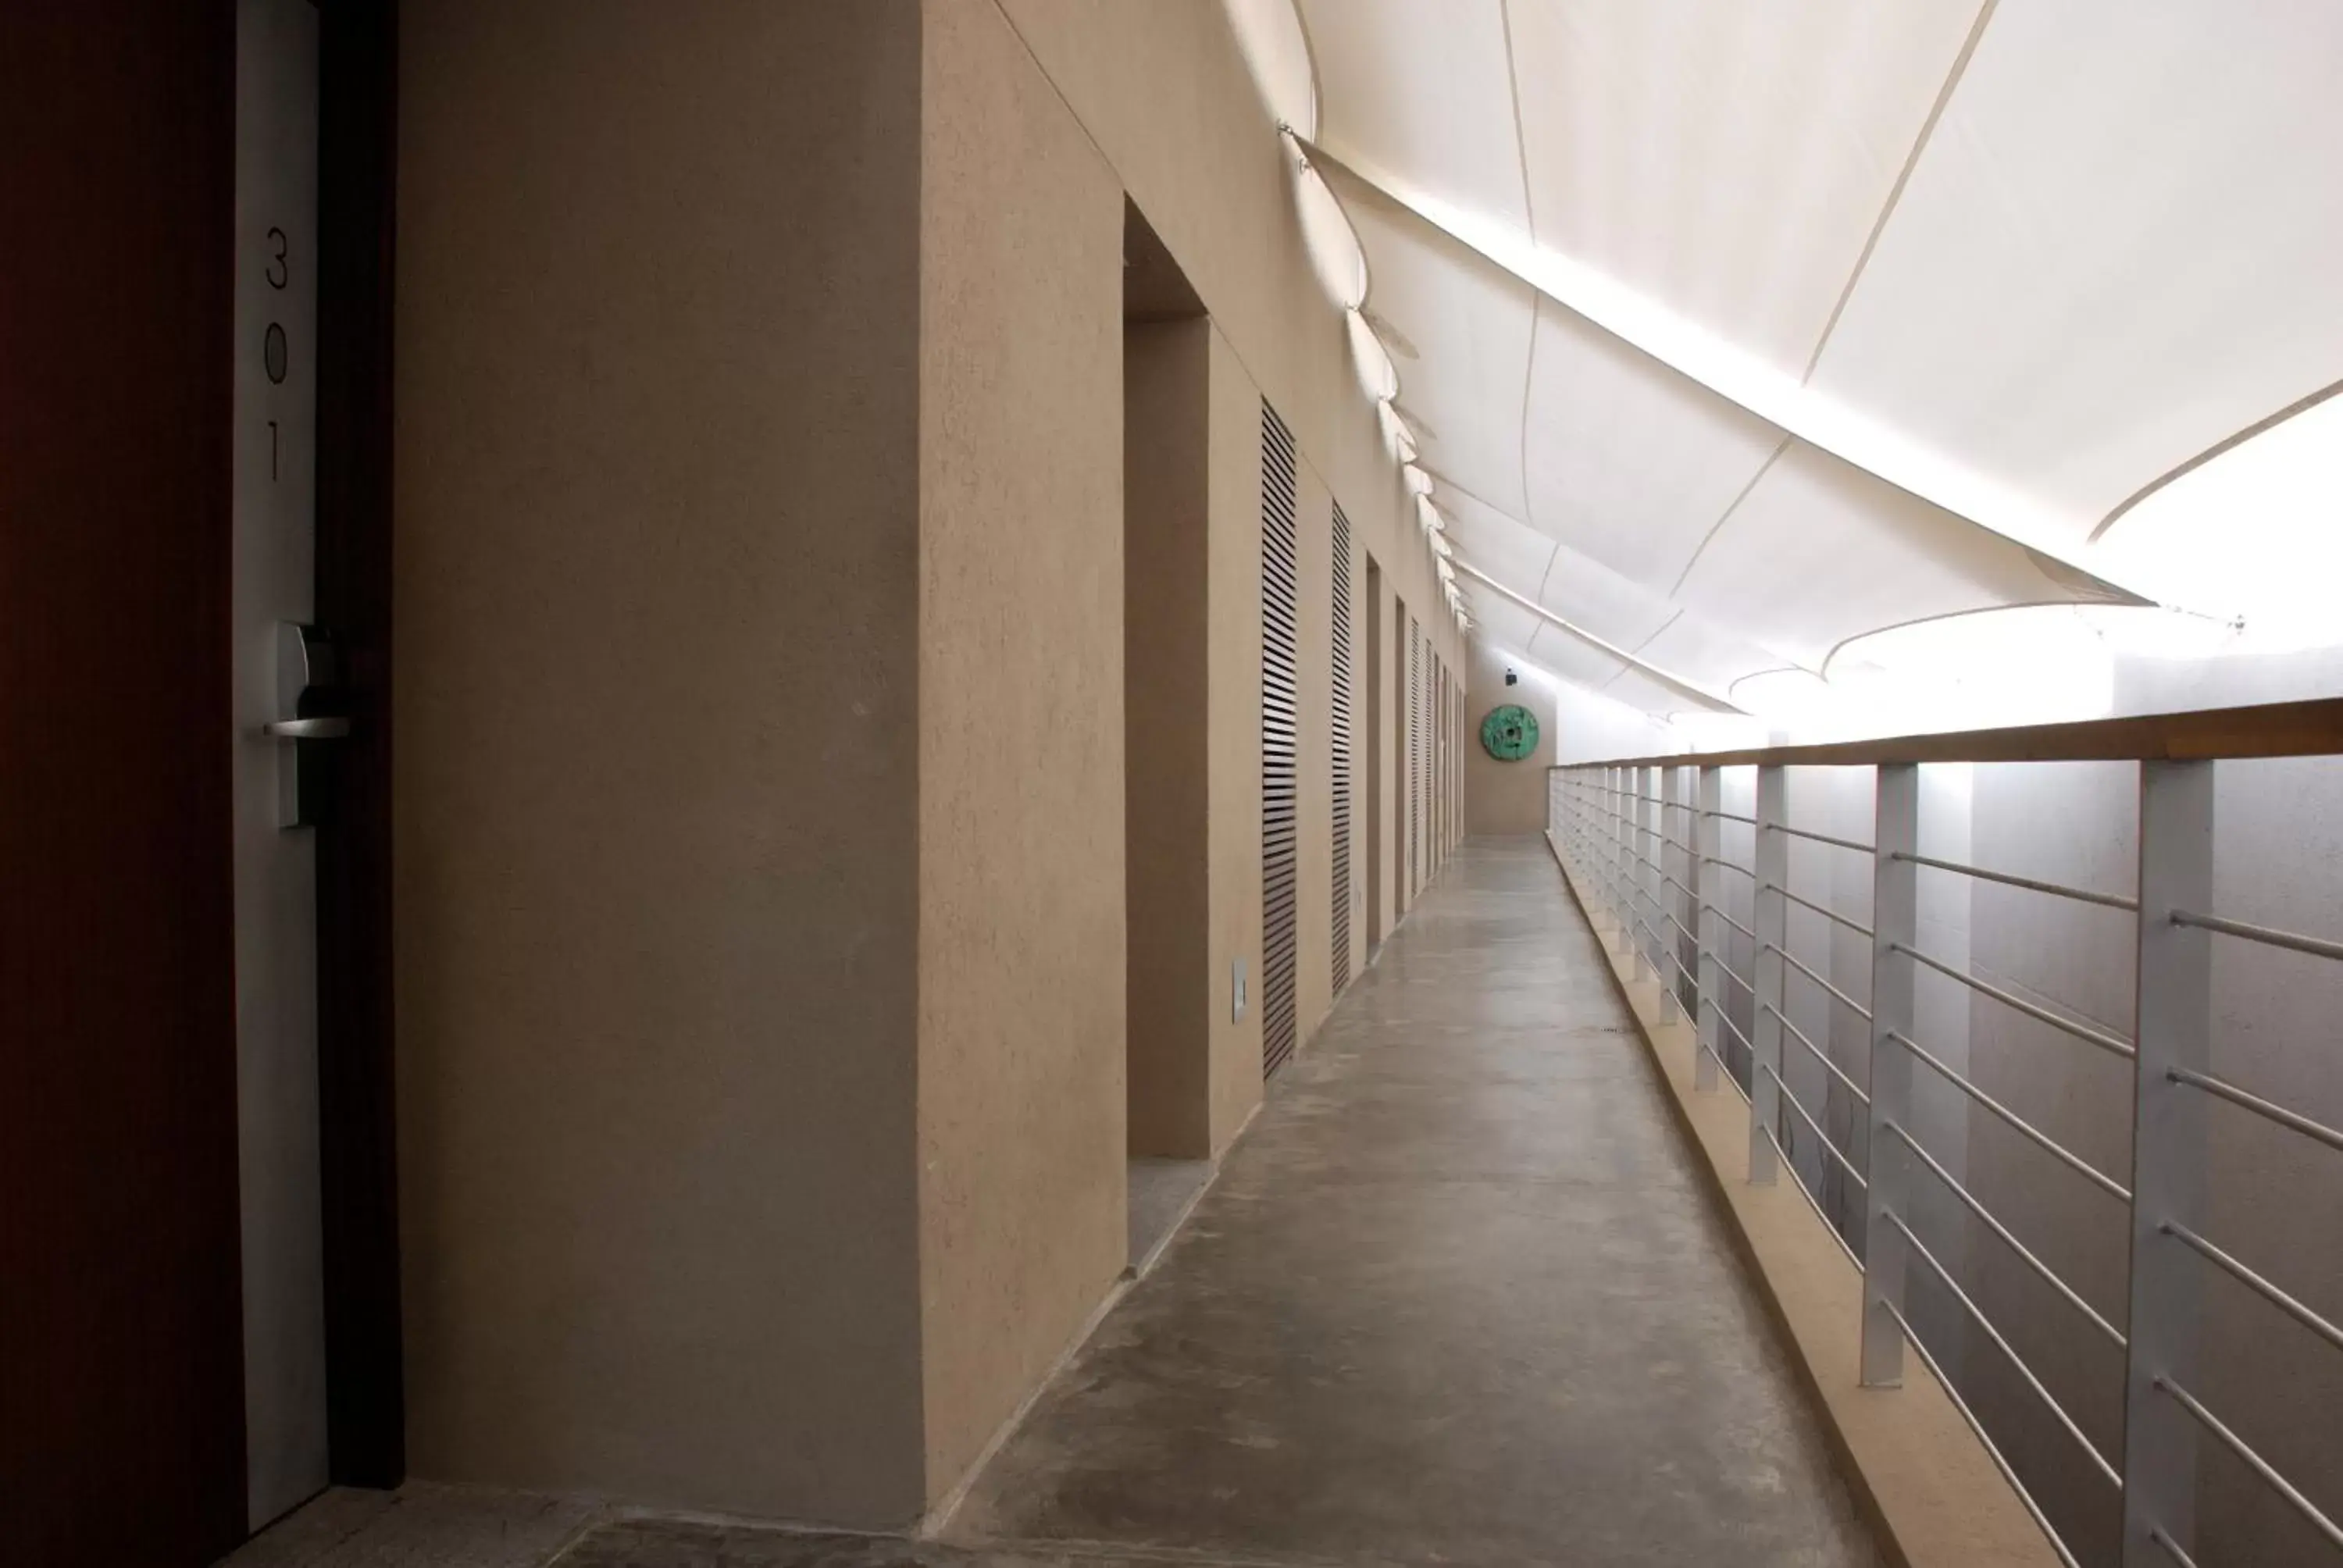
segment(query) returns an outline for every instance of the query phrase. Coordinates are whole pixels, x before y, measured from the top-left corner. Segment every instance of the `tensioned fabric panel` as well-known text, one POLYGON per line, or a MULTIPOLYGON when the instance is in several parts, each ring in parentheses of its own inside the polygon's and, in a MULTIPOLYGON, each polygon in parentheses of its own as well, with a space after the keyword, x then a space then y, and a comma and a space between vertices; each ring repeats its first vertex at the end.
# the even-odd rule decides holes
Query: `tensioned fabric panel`
MULTIPOLYGON (((1469 492, 1450 485, 1440 491, 1440 503, 1448 520, 1450 543, 1475 566, 1535 601, 1561 560, 1562 547, 1555 538, 1485 503, 1469 492)), ((1494 596, 1483 593, 1475 598, 1493 616, 1497 610, 1494 596)))
MULTIPOLYGON (((1550 537, 1643 596, 1654 621, 1680 609, 1699 616, 1719 635, 1704 645, 1720 654, 1737 645, 1740 656, 1694 678, 1715 688, 1765 668, 1818 668, 1833 648, 1853 637, 1907 621, 2013 605, 2113 598, 2107 587, 1805 444, 1562 306, 1543 298, 1529 315, 1527 349, 1509 356, 1505 334, 1523 331, 1521 313, 1506 307, 1519 280, 1328 162, 1328 180, 1357 215, 1372 281, 1368 305, 1406 338, 1417 357, 1403 361, 1401 398, 1422 423, 1435 501, 1460 525, 1477 506, 1550 537), (1471 377, 1417 369, 1416 365, 1496 367, 1471 377), (1510 382, 1515 365, 1526 370, 1526 418, 1510 382), (1503 447, 1511 444, 1523 481, 1510 482, 1503 447), (1385 294, 1383 277, 1410 280, 1401 298, 1385 294), (1498 497, 1522 495, 1519 517, 1498 497), (1440 273, 1463 280, 1443 292, 1440 273)), ((1563 573, 1554 556, 1536 581, 1465 556, 1512 588, 1577 620, 1602 611, 1557 600, 1589 574, 1563 573)), ((1581 625, 1629 647, 1657 627, 1581 625)), ((1484 598, 1477 603, 1485 625, 1520 627, 1484 598)), ((1684 706, 1670 693, 1657 711, 1684 706)))
MULTIPOLYGON (((1743 673, 1781 662, 1768 651, 1464 494, 1453 488, 1442 493, 1452 519, 1451 537, 1468 559, 1502 581, 1537 584, 1530 597, 1584 629, 1681 678, 1720 692, 1743 673), (1654 640, 1670 633, 1666 648, 1654 640)), ((1556 673, 1610 683, 1624 667, 1587 648, 1584 641, 1551 627, 1536 632, 1535 654, 1556 673), (1566 670, 1556 658, 1592 659, 1566 670)), ((1484 595, 1484 624, 1520 625, 1526 613, 1492 595, 1484 595)), ((1671 694, 1665 706, 1680 706, 1681 695, 1671 694)))
POLYGON ((1401 377, 1401 409, 1412 422, 1422 465, 1519 516, 1527 507, 1521 432, 1537 291, 1412 214, 1330 166, 1322 171, 1344 204, 1369 258, 1369 308, 1395 333, 1384 339, 1401 377))
POLYGON ((1795 3, 1719 5, 1713 0, 1527 0, 1509 6, 1534 237, 1795 377, 1802 375, 1902 166, 1978 15, 1980 0, 1799 0, 1795 3))
POLYGON ((1998 606, 2115 599, 2096 580, 1980 528, 1802 442, 1792 442, 1715 535, 1678 590, 1681 602, 1721 623, 1730 623, 1787 661, 1815 671, 1839 643, 1879 628, 1998 606))
POLYGON ((1813 386, 2030 498, 2078 542, 2124 498, 2175 467, 2343 376, 2343 6, 2328 4, 2141 4, 2135 0, 1999 5, 1815 371, 1813 386))
POLYGON ((1634 580, 1666 594, 1785 438, 1782 431, 1564 307, 1545 304, 1537 311, 1527 418, 1524 423, 1529 504, 1524 518, 1634 580))
MULTIPOLYGON (((1302 0, 1322 88, 1317 163, 1351 215, 1367 259, 1367 313, 1394 353, 1399 395, 1441 508, 1456 518, 1463 491, 1563 550, 1463 548, 1497 580, 1712 689, 1768 665, 1818 668, 1849 638, 1913 621, 2034 603, 2127 601, 2101 582, 2024 548, 2012 534, 2090 564, 2087 540, 2129 500, 2343 377, 2343 185, 2328 166, 2343 139, 2343 6, 2316 4, 1805 0, 1721 9, 1704 0, 1302 0), (1763 417, 1610 334, 1348 173, 1345 160, 1526 271, 1770 415, 1763 417), (1595 565, 1665 605, 1664 629, 1610 631, 1636 618, 1579 565, 1595 565)), ((2154 516, 2167 556, 2225 528, 2228 504, 2199 504, 2176 526, 2179 498, 2231 494, 2209 484, 2175 491, 2154 516)), ((1484 632, 1548 651, 1567 637, 1475 594, 1484 632)), ((2186 600, 2190 580, 2105 546, 2104 557, 2186 600)))
POLYGON ((1300 0, 1322 94, 1321 137, 1479 211, 1499 216, 1526 234, 1528 228, 1511 105, 1503 86, 1506 68, 1505 18, 1498 0, 1427 5, 1423 0, 1300 0))

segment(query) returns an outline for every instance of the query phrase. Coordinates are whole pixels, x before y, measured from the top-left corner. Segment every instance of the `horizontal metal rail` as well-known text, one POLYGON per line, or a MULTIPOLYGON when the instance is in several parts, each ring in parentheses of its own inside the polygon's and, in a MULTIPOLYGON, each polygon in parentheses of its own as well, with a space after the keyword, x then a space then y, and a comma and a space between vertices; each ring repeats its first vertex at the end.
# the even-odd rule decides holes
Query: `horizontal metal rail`
POLYGON ((1783 822, 1764 825, 1771 829, 1786 835, 1849 849, 1869 855, 1876 855, 1875 846, 1810 830, 1795 828, 1783 822))
POLYGON ((2160 1526, 2151 1526, 2149 1539, 2181 1568, 2198 1568, 2193 1558, 2166 1533, 2160 1526))
POLYGON ((2248 1444, 2167 1376, 2159 1374, 2153 1379, 2153 1386, 2167 1394, 2298 1512, 2331 1545, 2343 1550, 2343 1529, 2317 1507, 2248 1444))
POLYGON ((1715 1008, 1716 1016, 1725 1028, 1731 1030, 1735 1037, 1751 1055, 1752 1060, 1755 1060, 1755 1047, 1748 1039, 1733 1021, 1728 1012, 1720 1005, 1715 1008))
POLYGON ((2063 1163, 2111 1195, 2127 1203, 2133 1197, 2129 1190, 2068 1151, 1900 1031, 1889 1030, 1886 1037, 1913 1053, 1916 1058, 1929 1066, 1948 1082, 2063 1163))
POLYGON ((2208 914, 2176 910, 2170 918, 2175 924, 2198 928, 2264 944, 2333 960, 2343 960, 2343 944, 2208 914))
POLYGON ((2170 1081, 2197 1088, 2339 1151, 2343 1151, 2343 1132, 2261 1098, 2214 1076, 2189 1070, 2178 1068, 2167 1070, 2170 1081))
POLYGON ((1853 920, 1826 906, 1807 900, 1775 883, 1760 881, 1761 889, 1778 893, 1789 901, 1822 915, 1869 940, 1875 937, 1873 928, 1853 920))
POLYGON ((1735 982, 1746 993, 1754 999, 1756 994, 1755 986, 1725 963, 1722 957, 1712 950, 1703 949, 1702 955, 1713 960, 1721 972, 1735 982))
POLYGON ((1898 1122, 1889 1121, 1886 1128, 1933 1171, 1952 1194, 2040 1277, 2119 1349, 2127 1348, 2127 1337, 2027 1248, 1898 1122))
POLYGON ((1872 1020, 1873 1015, 1869 1009, 1855 1001, 1837 987, 1798 960, 1779 944, 1770 942, 1763 944, 1764 950, 1777 953, 1786 963, 1833 996, 1843 1005, 1867 1021, 1872 1020))
POLYGON ((1755 1065, 1774 1081, 1781 1096, 1814 1133, 1825 1150, 1857 1185, 1867 1191, 1869 1184, 1866 1178, 1837 1146, 1804 1106, 1779 1073, 1769 1064, 1758 1060, 1755 1065))
POLYGON ((2136 898, 2104 893, 2015 875, 1907 852, 1897 852, 1893 858, 1911 863, 2030 890, 2060 896, 2088 903, 2135 912, 2139 908, 2136 898))
POLYGON ((1774 1149, 1783 1167, 1789 1171, 1794 1185, 1820 1221, 1860 1275, 1865 1271, 1864 1261, 1855 1251, 1797 1172, 1795 1162, 1782 1147, 1771 1128, 1760 1127, 1760 1133, 1774 1149))
POLYGON ((1887 1209, 1883 1215, 1904 1237, 1914 1251, 1967 1313, 1971 1320, 2002 1352, 2027 1384, 2112 1485, 2120 1493, 2124 1486, 2122 1474, 2104 1455, 1965 1290, 1897 1213, 1887 1209))
POLYGON ((1893 949, 2020 1012, 2110 1053, 2130 1060, 2137 1057, 2135 1046, 2117 1036, 2066 1018, 2019 997, 2007 990, 1967 974, 1913 947, 1899 942, 1891 944, 1893 949))
POLYGON ((1696 857, 1701 862, 1716 866, 1755 879, 1755 872, 1735 862, 1716 857, 1703 854, 1696 857))
POLYGON ((1786 1032, 1819 1061, 1861 1103, 1868 1107, 1870 1101, 1869 1093, 1855 1082, 1850 1075, 1816 1045, 1782 1011, 1769 1003, 1760 1002, 1761 1009, 1775 1017, 1786 1032))
POLYGON ((1663 910, 1664 916, 1685 939, 1697 944, 1698 939, 1696 933, 1685 927, 1680 919, 1672 911, 1663 910))
POLYGON ((2220 1248, 2184 1226, 2169 1220, 2160 1222, 2158 1229, 2188 1245, 2337 1348, 2343 1349, 2343 1330, 2220 1248))
MULTIPOLYGON (((1714 1049, 1706 1039, 1696 1035, 1698 1049, 1717 1062, 1725 1080, 1743 1100, 1746 1103, 1749 1099, 1748 1091, 1745 1090, 1732 1071, 1730 1066, 1717 1050, 1714 1049)), ((1718 1017, 1724 1018, 1723 1010, 1718 1010, 1718 1017)))
POLYGON ((1703 810, 1698 811, 1698 815, 1708 818, 1734 821, 1756 826, 1756 819, 1748 816, 1720 810, 1703 810))
POLYGON ((1727 925, 1754 940, 1757 940, 1754 929, 1743 924, 1713 902, 1704 902, 1702 908, 1715 914, 1727 925))
POLYGON ((1903 1335, 1939 1384, 2053 1547, 2066 1568, 2081 1568, 2079 1563, 1986 1429, 1896 1304, 1882 1299, 1877 1304, 1895 1321, 1903 1335))

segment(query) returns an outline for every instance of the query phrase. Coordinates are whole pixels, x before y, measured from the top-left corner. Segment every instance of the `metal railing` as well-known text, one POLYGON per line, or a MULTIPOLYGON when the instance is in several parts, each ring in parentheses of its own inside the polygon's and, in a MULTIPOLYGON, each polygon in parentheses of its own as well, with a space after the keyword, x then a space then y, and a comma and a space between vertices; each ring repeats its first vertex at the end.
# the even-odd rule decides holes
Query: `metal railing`
MULTIPOLYGON (((2160 743, 2140 738, 2139 721, 2109 721, 2100 738, 1991 749, 2016 732, 1986 732, 1974 760, 2126 759, 2138 763, 2137 884, 2131 893, 2087 889, 1920 852, 1920 766, 1963 759, 1960 735, 1836 748, 1558 767, 1550 775, 1550 838, 1581 896, 1634 953, 1635 976, 1660 978, 1664 1016, 1692 1019, 1695 1089, 1728 1082, 1750 1102, 1749 1182, 1773 1184, 1783 1168, 1863 1274, 1860 1380, 1868 1386, 1898 1383, 1907 1345, 1929 1365, 2064 1562, 2078 1560, 1954 1380, 1912 1330, 1906 1275, 1924 1272, 2006 1362, 2120 1503, 2122 1564, 2244 1561, 2197 1537, 2200 1451, 2224 1450, 2325 1543, 2343 1553, 2343 1525, 2195 1392, 2204 1352, 2197 1281, 2209 1266, 2335 1350, 2343 1350, 2343 1326, 2205 1235, 2207 1115, 2217 1107, 2343 1152, 2343 1131, 2212 1071, 2214 937, 2343 961, 2343 943, 2213 913, 2214 765, 2223 748, 2186 736, 2234 737, 2238 726, 2192 715, 2160 743), (2132 1038, 2022 996, 1920 946, 1916 872, 1923 869, 2127 913, 2135 925, 2137 1008, 2132 1038), (2132 1162, 2127 1183, 2069 1148, 1926 1045, 1915 1022, 1915 976, 1923 970, 2126 1064, 2131 1074, 2132 1162), (2129 1212, 2130 1256, 2123 1327, 2016 1234, 1912 1128, 1916 1064, 2129 1212), (1922 1235, 1914 1183, 1923 1171, 2126 1362, 2120 1445, 2105 1452, 1922 1235), (1865 767, 1873 774, 1872 841, 1824 833, 1788 821, 1788 769, 1797 766, 1865 767), (1872 875, 1868 921, 1790 887, 1791 840, 1864 858, 1872 875), (1788 910, 1818 915, 1868 946, 1868 1003, 1790 950, 1788 910), (1862 1060, 1842 1060, 1793 1021, 1785 982, 1795 972, 1825 1013, 1840 1008, 1864 1026, 1862 1060), (1823 1068, 1822 1092, 1843 1091, 1847 1136, 1835 1139, 1783 1063, 1785 1038, 1823 1068), (1859 1251, 1793 1155, 1811 1147, 1817 1174, 1842 1173, 1863 1210, 1859 1251), (1754 769, 1754 816, 1724 809, 1727 768, 1754 769), (1746 861, 1726 853, 1726 825, 1745 828, 1746 861), (1747 974, 1732 965, 1734 946, 1751 956, 1747 974)), ((2240 756, 2343 753, 2343 704, 2309 730, 2240 756)))

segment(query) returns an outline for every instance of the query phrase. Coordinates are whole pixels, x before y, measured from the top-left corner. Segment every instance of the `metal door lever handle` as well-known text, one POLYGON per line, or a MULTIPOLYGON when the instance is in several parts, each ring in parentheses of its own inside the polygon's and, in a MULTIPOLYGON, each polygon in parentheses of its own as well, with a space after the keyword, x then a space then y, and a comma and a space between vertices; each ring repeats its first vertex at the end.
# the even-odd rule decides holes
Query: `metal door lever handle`
POLYGON ((323 717, 274 721, 262 726, 264 733, 276 738, 296 739, 326 739, 346 738, 351 733, 351 720, 342 717, 323 717))

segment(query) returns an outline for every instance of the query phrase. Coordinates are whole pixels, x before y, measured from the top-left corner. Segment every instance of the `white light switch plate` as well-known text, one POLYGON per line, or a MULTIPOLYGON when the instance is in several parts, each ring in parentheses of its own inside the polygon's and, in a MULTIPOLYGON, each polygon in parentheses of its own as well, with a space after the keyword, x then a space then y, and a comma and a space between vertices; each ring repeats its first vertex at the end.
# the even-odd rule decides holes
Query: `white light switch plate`
POLYGON ((1246 1012, 1247 1001, 1245 960, 1241 957, 1232 960, 1232 1021, 1242 1021, 1246 1012))

